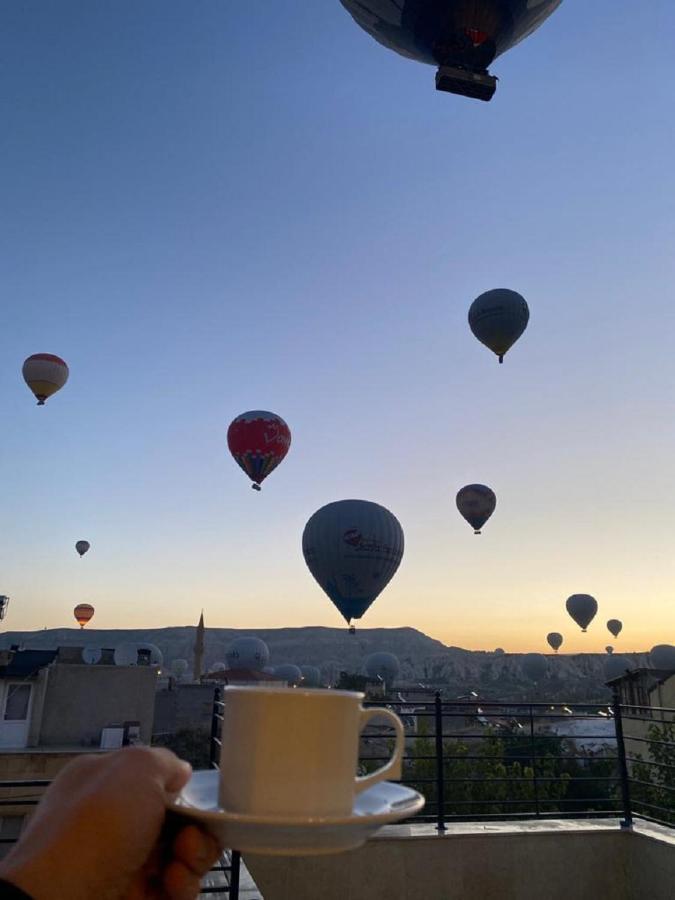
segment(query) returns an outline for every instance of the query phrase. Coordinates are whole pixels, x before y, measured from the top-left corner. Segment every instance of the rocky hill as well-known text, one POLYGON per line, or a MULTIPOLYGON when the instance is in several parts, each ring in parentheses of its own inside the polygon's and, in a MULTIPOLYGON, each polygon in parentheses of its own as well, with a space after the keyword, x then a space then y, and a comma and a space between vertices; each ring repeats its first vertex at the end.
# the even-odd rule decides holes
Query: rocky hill
MULTIPOLYGON (((424 684, 441 688, 446 696, 458 696, 475 690, 483 700, 545 699, 594 702, 609 698, 603 671, 607 657, 603 654, 581 654, 550 656, 549 676, 536 686, 524 676, 521 670, 522 655, 474 651, 448 646, 412 628, 360 629, 352 636, 345 629, 307 627, 248 630, 207 628, 205 634, 205 663, 209 666, 224 660, 226 648, 234 638, 243 634, 253 634, 263 639, 270 649, 270 664, 292 663, 317 665, 327 674, 333 675, 341 671, 362 672, 364 659, 377 649, 393 652, 401 662, 401 682, 405 684, 424 684)), ((148 641, 157 645, 163 653, 166 665, 176 658, 185 658, 191 665, 195 635, 195 627, 169 627, 141 630, 52 629, 34 632, 6 632, 0 636, 0 648, 6 648, 16 643, 29 648, 53 648, 64 645, 114 647, 123 641, 148 641)), ((633 654, 628 657, 637 665, 645 665, 645 655, 633 654)))

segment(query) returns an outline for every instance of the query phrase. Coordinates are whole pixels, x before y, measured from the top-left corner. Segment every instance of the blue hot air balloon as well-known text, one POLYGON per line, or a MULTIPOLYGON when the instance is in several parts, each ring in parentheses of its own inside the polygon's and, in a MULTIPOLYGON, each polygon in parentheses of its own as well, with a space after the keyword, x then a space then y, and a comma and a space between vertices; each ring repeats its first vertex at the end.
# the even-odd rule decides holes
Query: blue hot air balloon
POLYGON ((496 90, 496 79, 487 70, 492 61, 532 33, 556 10, 563 0, 341 0, 342 4, 365 31, 384 46, 410 59, 437 66, 436 83, 437 89, 483 100, 490 100, 496 90))
POLYGON ((403 531, 396 517, 384 507, 372 502, 360 500, 343 500, 328 504, 314 513, 305 526, 302 539, 303 556, 311 573, 348 623, 361 617, 390 581, 400 564, 404 547, 403 531))

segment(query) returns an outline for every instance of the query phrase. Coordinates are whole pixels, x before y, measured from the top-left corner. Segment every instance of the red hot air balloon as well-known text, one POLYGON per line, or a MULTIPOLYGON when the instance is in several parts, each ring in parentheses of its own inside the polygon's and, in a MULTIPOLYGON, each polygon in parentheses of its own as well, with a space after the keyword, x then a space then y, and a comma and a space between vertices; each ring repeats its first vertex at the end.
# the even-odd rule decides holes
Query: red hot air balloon
POLYGON ((44 405, 46 400, 64 386, 69 376, 69 370, 65 361, 56 355, 44 353, 38 353, 28 357, 24 362, 22 372, 25 382, 36 397, 39 405, 44 405))
POLYGON ((76 620, 82 629, 90 621, 93 616, 95 611, 93 606, 87 603, 77 604, 73 612, 76 620))
POLYGON ((252 481, 252 488, 259 491, 261 483, 279 464, 287 454, 291 441, 291 432, 285 421, 276 414, 265 411, 250 411, 237 416, 229 426, 227 435, 228 447, 234 459, 252 481))

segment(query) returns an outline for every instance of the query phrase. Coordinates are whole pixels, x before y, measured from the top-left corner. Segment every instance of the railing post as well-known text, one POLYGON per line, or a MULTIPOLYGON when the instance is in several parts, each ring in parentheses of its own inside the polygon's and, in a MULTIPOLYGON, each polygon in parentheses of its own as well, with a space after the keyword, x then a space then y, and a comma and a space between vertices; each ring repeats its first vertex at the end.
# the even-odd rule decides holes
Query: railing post
POLYGON ((613 696, 613 708, 619 772, 624 817, 621 823, 621 828, 626 829, 632 828, 633 823, 630 796, 629 776, 626 757, 622 717, 620 691, 618 685, 614 685, 612 690, 613 696))
POLYGON ((535 801, 535 812, 536 818, 541 818, 539 795, 539 788, 537 776, 537 768, 536 748, 534 726, 533 706, 530 703, 529 708, 531 758, 533 777, 533 785, 535 801))
POLYGON ((220 711, 219 703, 221 699, 221 689, 217 686, 214 692, 213 707, 211 725, 210 748, 209 758, 212 767, 217 768, 220 760, 219 747, 217 743, 220 711))
POLYGON ((437 809, 437 822, 436 826, 439 833, 443 833, 446 829, 444 821, 444 782, 443 737, 443 715, 441 695, 439 691, 435 695, 435 743, 436 765, 437 809))
POLYGON ((239 851, 232 851, 231 856, 231 866, 229 890, 229 896, 230 900, 238 900, 239 896, 241 855, 239 851))

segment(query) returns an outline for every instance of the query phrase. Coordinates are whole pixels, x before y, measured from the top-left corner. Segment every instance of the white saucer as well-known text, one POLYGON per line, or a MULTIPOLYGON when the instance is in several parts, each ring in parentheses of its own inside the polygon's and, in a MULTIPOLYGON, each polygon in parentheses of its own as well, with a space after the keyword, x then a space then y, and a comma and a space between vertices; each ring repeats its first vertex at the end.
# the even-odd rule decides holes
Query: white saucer
POLYGON ((246 852, 273 855, 315 855, 341 852, 359 847, 382 826, 413 816, 423 808, 425 801, 421 794, 407 787, 389 782, 380 782, 356 797, 351 815, 344 817, 321 817, 297 819, 285 817, 228 813, 218 806, 219 771, 215 770, 195 771, 190 780, 170 808, 174 812, 195 820, 214 835, 221 846, 246 852))

